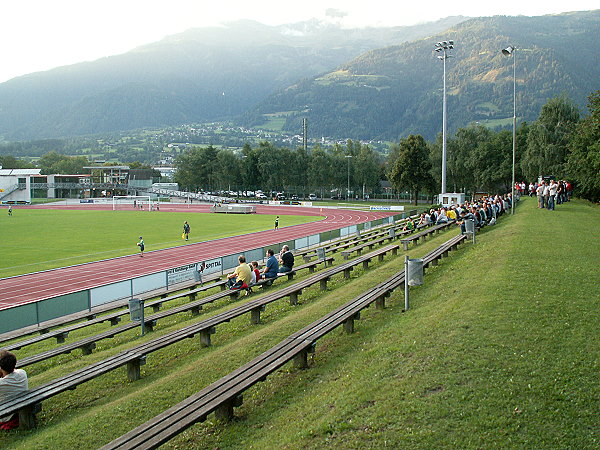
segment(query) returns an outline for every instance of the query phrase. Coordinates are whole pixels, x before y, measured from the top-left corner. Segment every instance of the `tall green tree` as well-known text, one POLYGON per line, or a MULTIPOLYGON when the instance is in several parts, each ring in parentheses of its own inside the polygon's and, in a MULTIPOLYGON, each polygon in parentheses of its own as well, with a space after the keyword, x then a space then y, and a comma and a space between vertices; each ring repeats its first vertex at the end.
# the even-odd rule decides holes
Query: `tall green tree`
POLYGON ((550 99, 542 108, 538 120, 532 124, 527 140, 527 145, 521 161, 521 166, 523 173, 528 180, 533 180, 542 175, 553 175, 561 178, 566 176, 566 164, 568 153, 568 145, 570 136, 579 120, 579 110, 567 96, 561 96, 550 99))
POLYGON ((0 166, 5 169, 17 169, 32 168, 33 166, 32 164, 24 160, 15 157, 11 155, 0 155, 0 166))
POLYGON ((591 94, 588 98, 589 102, 588 107, 591 115, 585 117, 576 127, 569 143, 569 148, 571 152, 568 158, 567 168, 568 176, 574 183, 575 191, 577 195, 594 202, 600 202, 600 90, 591 94))
POLYGON ((60 154, 54 150, 43 155, 38 161, 38 166, 41 170, 41 174, 81 174, 86 173, 85 166, 89 166, 89 160, 83 156, 69 156, 60 154))
POLYGON ((380 163, 378 155, 367 145, 361 147, 360 151, 354 160, 355 174, 354 182, 359 191, 363 190, 368 193, 376 191, 379 187, 380 178, 379 173, 379 169, 380 163))
POLYGON ((388 171, 388 179, 397 190, 408 190, 414 194, 415 205, 417 205, 419 193, 425 191, 431 191, 434 185, 434 181, 430 173, 431 165, 429 158, 429 149, 427 143, 421 135, 411 135, 406 138, 401 139, 399 145, 394 147, 390 156, 388 171))
POLYGON ((217 158, 218 150, 211 146, 205 148, 197 147, 192 148, 178 155, 175 161, 176 172, 174 178, 181 188, 191 191, 194 191, 200 188, 209 189, 215 189, 217 181, 218 167, 217 158))
POLYGON ((261 186, 260 173, 258 166, 258 151, 254 149, 247 143, 245 143, 242 150, 241 172, 241 176, 243 184, 243 188, 247 190, 256 190, 261 186))

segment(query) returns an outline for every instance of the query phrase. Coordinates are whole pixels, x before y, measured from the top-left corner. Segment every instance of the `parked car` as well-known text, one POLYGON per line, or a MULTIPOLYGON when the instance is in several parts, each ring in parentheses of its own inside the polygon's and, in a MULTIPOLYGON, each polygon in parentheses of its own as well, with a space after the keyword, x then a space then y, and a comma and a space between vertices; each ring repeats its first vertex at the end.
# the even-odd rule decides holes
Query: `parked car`
POLYGON ((316 194, 309 194, 308 199, 311 201, 316 201, 317 199, 317 198, 316 194))
POLYGON ((296 201, 300 200, 299 199, 298 195, 295 194, 291 196, 291 200, 296 201))
POLYGON ((281 201, 286 200, 286 198, 285 194, 281 193, 277 193, 276 196, 277 200, 281 201))
POLYGON ((261 199, 267 199, 267 197, 264 193, 260 192, 256 194, 256 198, 261 199))

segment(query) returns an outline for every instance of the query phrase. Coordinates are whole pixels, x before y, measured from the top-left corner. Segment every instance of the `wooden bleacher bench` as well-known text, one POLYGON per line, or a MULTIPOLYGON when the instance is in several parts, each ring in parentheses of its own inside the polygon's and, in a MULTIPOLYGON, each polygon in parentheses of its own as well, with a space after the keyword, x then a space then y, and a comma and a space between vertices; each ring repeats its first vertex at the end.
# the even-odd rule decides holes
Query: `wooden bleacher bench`
POLYGON ((367 248, 371 249, 375 246, 381 244, 387 240, 391 240, 390 236, 385 236, 374 240, 365 242, 355 247, 346 249, 347 250, 342 251, 343 260, 347 260, 351 254, 355 252, 360 255, 363 249, 367 248))
MULTIPOLYGON (((196 423, 205 421, 213 411, 218 419, 229 420, 233 417, 233 409, 243 403, 243 393, 257 383, 262 381, 285 364, 291 361, 298 367, 307 367, 307 355, 315 351, 316 341, 339 326, 343 326, 347 333, 354 332, 354 321, 360 318, 360 311, 374 303, 379 307, 383 307, 381 300, 389 296, 392 291, 404 284, 404 271, 398 273, 356 298, 292 335, 246 364, 132 430, 102 447, 103 450, 115 449, 156 448, 196 423)), ((444 249, 453 248, 465 239, 461 236, 452 240, 452 244, 445 243, 434 251, 429 253, 425 258, 427 264, 440 257, 444 249)))
MULTIPOLYGON (((111 325, 116 325, 120 322, 122 317, 129 314, 129 308, 98 317, 92 320, 77 323, 65 328, 53 330, 47 333, 32 337, 28 339, 1 347, 10 351, 20 349, 26 346, 54 337, 57 339, 57 343, 63 343, 70 332, 76 330, 89 326, 107 321, 110 321, 111 325)), ((213 283, 205 285, 156 300, 145 303, 145 307, 152 307, 154 312, 157 312, 164 303, 187 296, 193 301, 197 293, 216 287, 224 287, 226 280, 218 280, 213 283)))
POLYGON ((445 223, 440 224, 424 229, 424 230, 414 234, 412 234, 408 237, 403 238, 399 241, 403 244, 404 251, 407 251, 409 243, 412 242, 416 243, 423 238, 423 239, 431 234, 436 233, 445 228, 453 224, 453 220, 445 223))
MULTIPOLYGON (((114 325, 120 321, 112 314, 102 315, 108 312, 128 307, 128 299, 108 303, 94 307, 90 310, 86 310, 49 320, 36 325, 26 327, 0 334, 0 343, 37 333, 42 336, 36 340, 32 339, 31 343, 52 337, 56 337, 59 342, 66 336, 60 336, 61 332, 55 333, 51 329, 58 327, 85 320, 91 323, 82 322, 75 324, 71 330, 97 323, 109 320, 114 325)), ((186 289, 194 289, 200 282, 195 280, 171 286, 168 290, 163 288, 143 293, 137 297, 143 299, 148 299, 160 296, 167 297, 170 293, 186 289)), ((203 283, 220 279, 220 273, 203 278, 203 283)), ((116 313, 116 316, 128 314, 128 308, 116 313)), ((1 348, 8 348, 6 345, 1 348)))
MULTIPOLYGON (((260 314, 269 303, 285 297, 289 297, 290 304, 296 304, 303 290, 314 284, 319 283, 321 289, 326 289, 327 283, 333 275, 343 272, 345 277, 349 276, 350 272, 355 265, 368 263, 373 257, 390 252, 397 254, 398 245, 390 245, 371 253, 334 267, 322 271, 299 282, 241 305, 219 314, 155 339, 91 365, 35 388, 0 405, 0 417, 19 411, 26 411, 33 405, 62 392, 74 389, 79 385, 122 366, 126 365, 129 380, 134 381, 140 378, 140 368, 146 361, 147 354, 151 353, 172 344, 199 335, 200 347, 206 347, 211 345, 211 335, 215 333, 215 327, 249 312, 251 323, 260 323, 260 314)), ((229 295, 232 291, 225 291, 218 294, 229 295)))

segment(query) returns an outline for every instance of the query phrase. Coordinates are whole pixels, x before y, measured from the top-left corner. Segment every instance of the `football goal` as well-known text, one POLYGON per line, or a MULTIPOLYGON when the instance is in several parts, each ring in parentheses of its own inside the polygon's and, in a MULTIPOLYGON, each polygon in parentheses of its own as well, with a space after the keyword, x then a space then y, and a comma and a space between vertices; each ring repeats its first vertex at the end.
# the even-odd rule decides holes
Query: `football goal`
POLYGON ((154 209, 154 205, 151 201, 151 196, 138 196, 128 195, 126 196, 112 196, 113 204, 113 210, 133 210, 135 209, 151 211, 150 210, 154 209))

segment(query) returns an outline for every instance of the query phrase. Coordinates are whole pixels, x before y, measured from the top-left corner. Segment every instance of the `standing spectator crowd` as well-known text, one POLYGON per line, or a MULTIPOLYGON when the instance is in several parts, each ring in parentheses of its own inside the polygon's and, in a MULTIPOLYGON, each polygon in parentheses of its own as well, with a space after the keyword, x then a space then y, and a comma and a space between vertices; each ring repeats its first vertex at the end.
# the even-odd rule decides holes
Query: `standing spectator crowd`
POLYGON ((555 210, 555 206, 569 201, 572 193, 572 187, 569 182, 562 180, 543 180, 539 183, 529 183, 529 196, 537 195, 538 204, 538 208, 551 210, 555 210))

